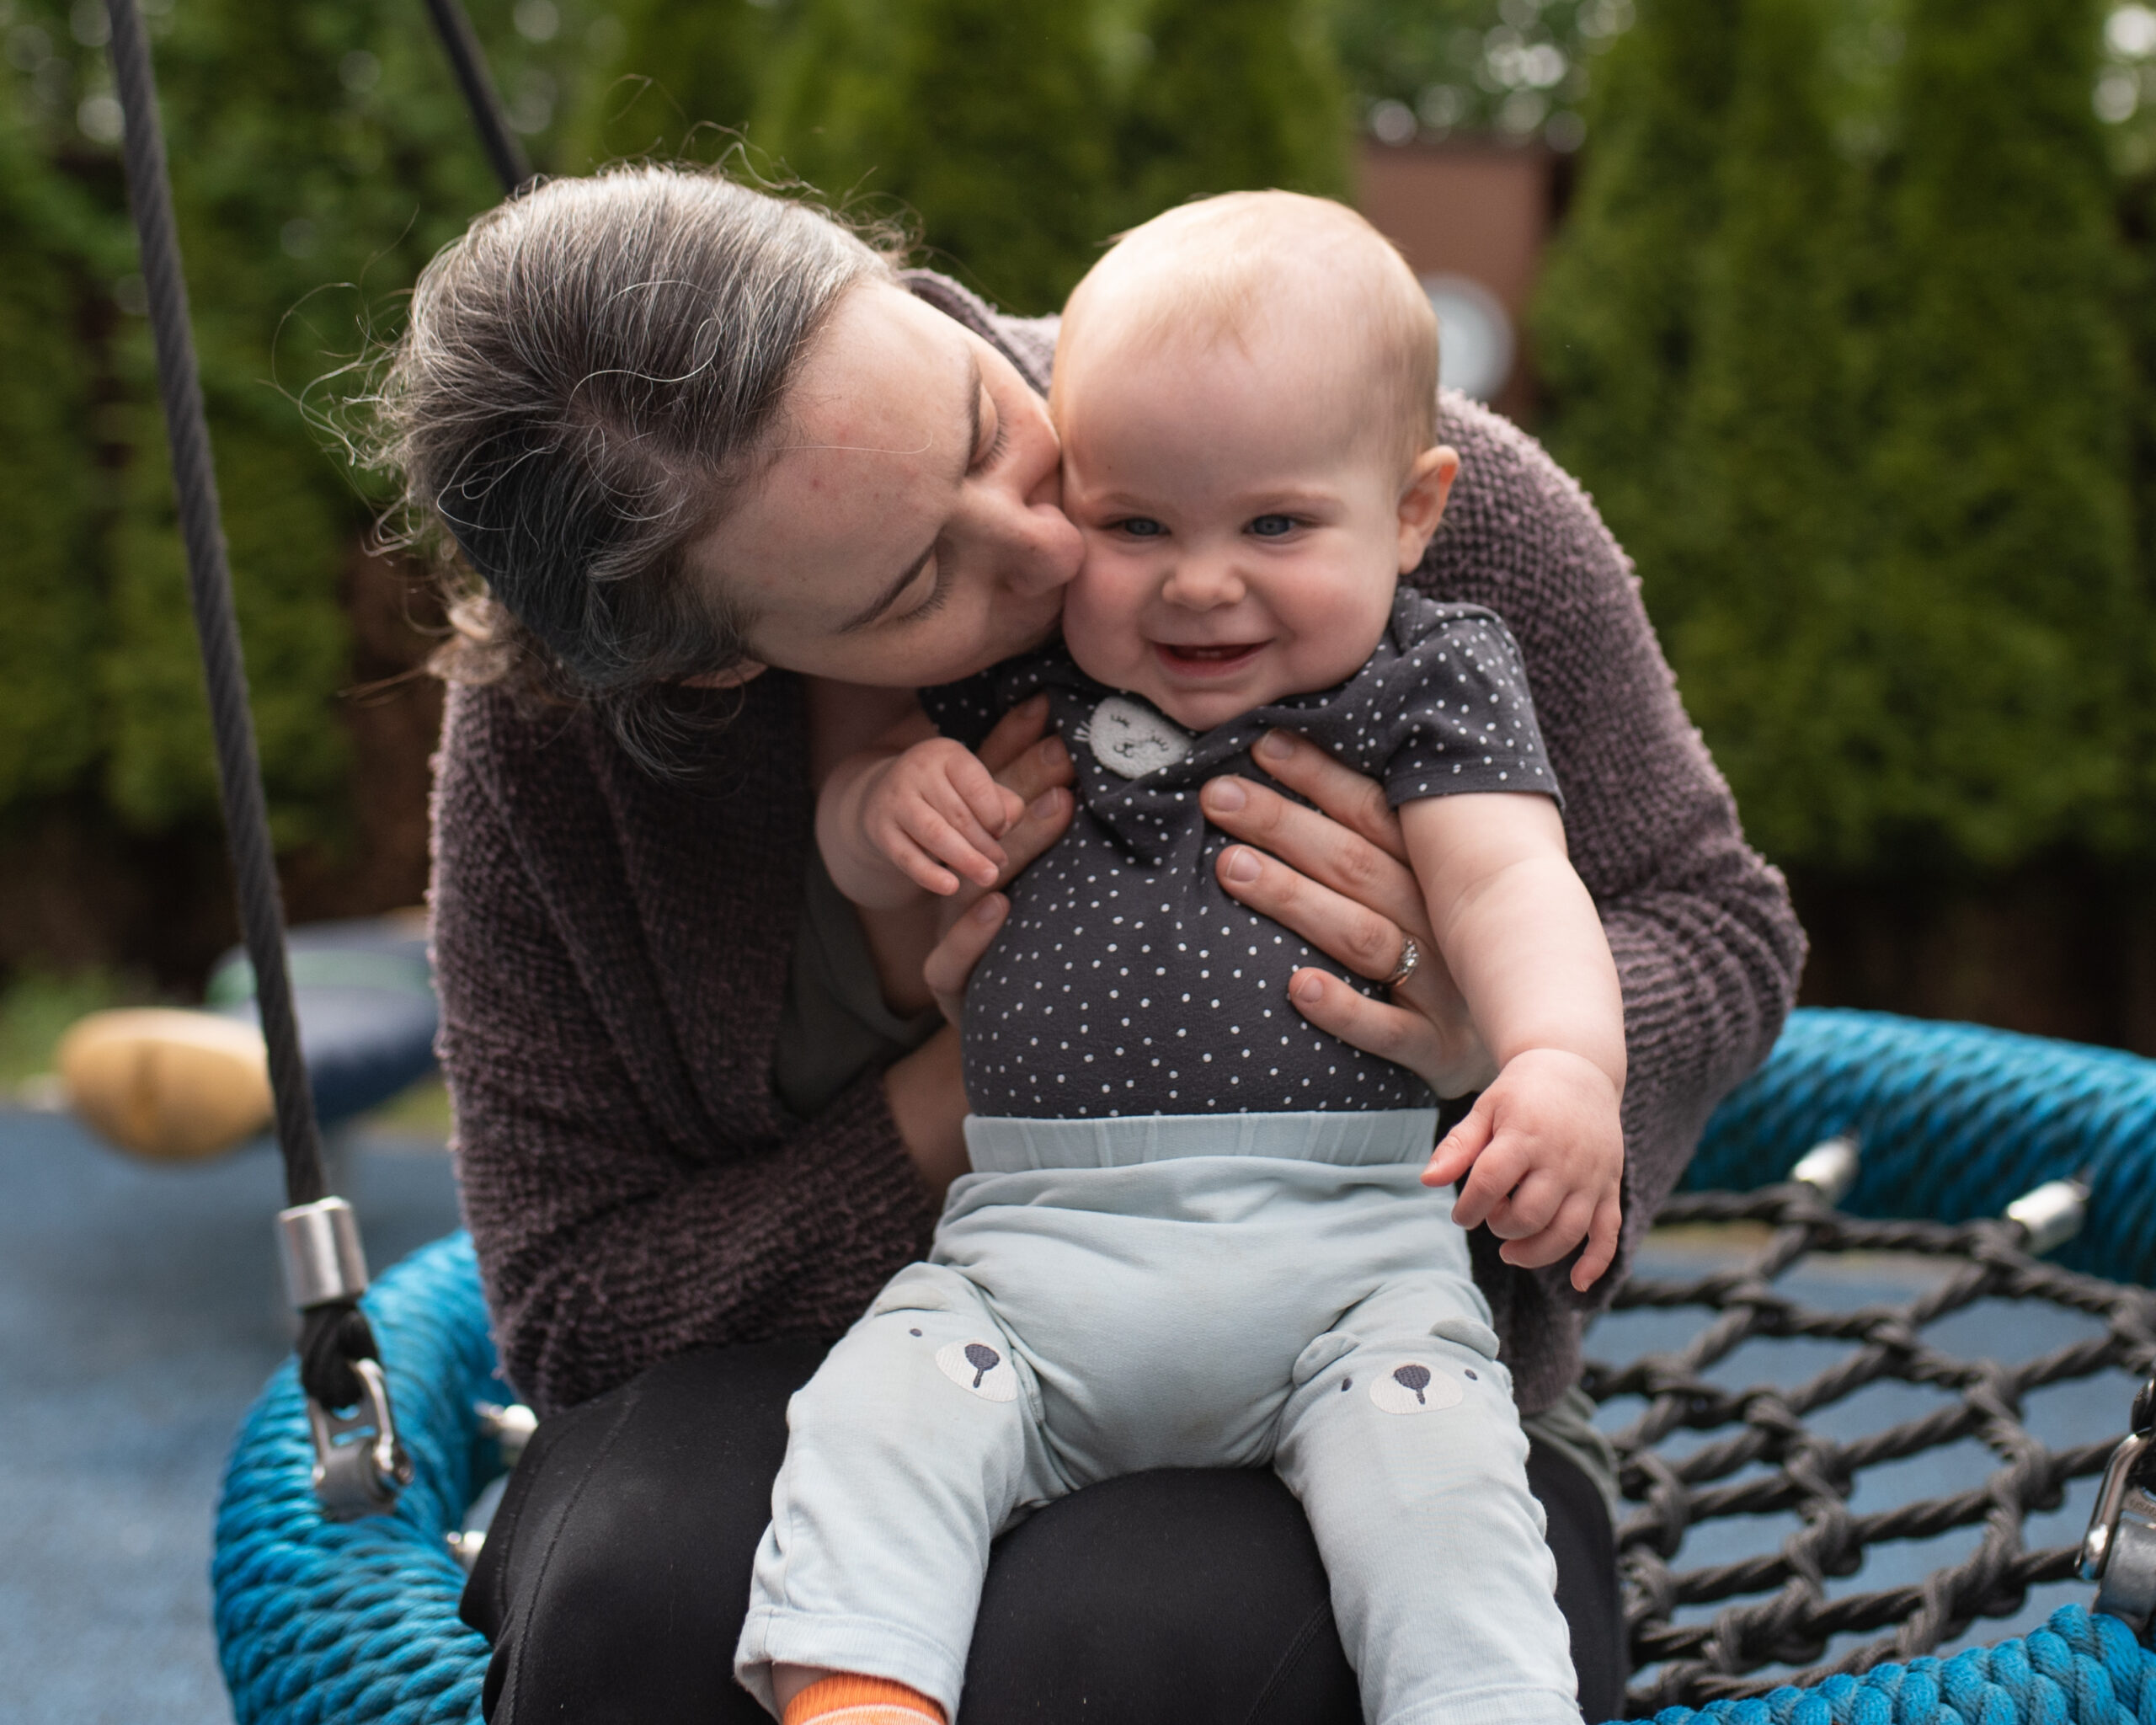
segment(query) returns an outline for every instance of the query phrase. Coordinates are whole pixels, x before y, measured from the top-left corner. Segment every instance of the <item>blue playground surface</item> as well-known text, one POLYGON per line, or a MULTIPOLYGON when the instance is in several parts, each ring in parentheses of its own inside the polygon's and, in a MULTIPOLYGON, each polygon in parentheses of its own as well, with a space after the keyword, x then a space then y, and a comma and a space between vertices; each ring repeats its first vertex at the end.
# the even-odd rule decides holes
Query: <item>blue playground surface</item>
MULTIPOLYGON (((11 1559, 0 1573, 0 1720, 36 1725, 222 1725, 230 1719, 211 1631, 207 1570, 219 1473, 238 1420, 289 1345, 269 1220, 281 1202, 281 1167, 266 1142, 206 1166, 150 1167, 104 1148, 61 1115, 0 1110, 0 1548, 11 1559)), ((357 1207, 376 1270, 457 1226, 453 1183, 440 1142, 362 1125, 345 1136, 339 1188, 357 1207)), ((2082 1320, 2050 1308, 1993 1303, 1949 1317, 1933 1333, 1955 1351, 2018 1359, 2073 1340, 2082 1320)), ((1905 1300, 1936 1271, 1924 1260, 1896 1258, 1809 1263, 1785 1284, 1808 1302, 1837 1306, 1905 1300)), ((2121 1429, 2134 1385, 2115 1375, 2038 1392, 2026 1409, 2030 1428, 2050 1443, 2084 1440, 2121 1429)), ((1867 1474, 1854 1501, 1858 1509, 1972 1483, 1987 1471, 1986 1453, 1970 1443, 1867 1474)), ((1704 1319, 1684 1311, 1626 1312, 1597 1327, 1588 1351, 1609 1360, 1679 1344, 1704 1319)), ((1720 1382, 1796 1381, 1826 1364, 1826 1343, 1751 1343, 1711 1374, 1720 1382)), ((1934 1541, 1873 1548, 1864 1570, 1833 1590, 1912 1580, 1968 1550, 1973 1530, 1934 1541)), ((1774 1546, 1793 1528, 1790 1517, 1704 1524, 1685 1544, 1686 1567, 1774 1546)), ((1823 1430, 1849 1433, 1921 1413, 1935 1391, 1881 1383, 1815 1422, 1823 1430)), ((1689 1231, 1652 1246, 1648 1271, 1690 1275, 1742 1243, 1689 1231)), ((2035 1627, 2058 1603, 2088 1599, 2092 1589, 2068 1583, 2037 1591, 2014 1618, 1977 1623, 1958 1645, 1985 1643, 2035 1627)), ((2063 1545, 2079 1537, 2095 1487, 2080 1482, 2060 1511, 2028 1523, 2031 1545, 2063 1545)), ((1620 1403, 1604 1411, 1614 1426, 1638 1411, 1620 1403)))
MULTIPOLYGON (((216 1659, 207 1578, 212 1519, 225 1455, 241 1416, 290 1345, 270 1220, 283 1204, 282 1166, 267 1140, 215 1163, 159 1167, 133 1161, 98 1143, 64 1115, 0 1110, 0 1552, 1 1720, 33 1725, 228 1725, 232 1717, 216 1659)), ((361 1127, 345 1135, 339 1188, 356 1206, 376 1270, 458 1225, 450 1165, 440 1143, 361 1127)))

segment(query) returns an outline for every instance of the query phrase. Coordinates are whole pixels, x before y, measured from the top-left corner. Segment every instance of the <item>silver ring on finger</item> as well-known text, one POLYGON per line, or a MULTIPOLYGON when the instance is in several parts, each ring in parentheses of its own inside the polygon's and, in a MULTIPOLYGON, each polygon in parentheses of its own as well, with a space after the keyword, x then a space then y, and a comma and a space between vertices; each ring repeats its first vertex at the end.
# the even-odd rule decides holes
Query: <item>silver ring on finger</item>
POLYGON ((1402 948, 1395 969, 1382 982, 1381 985, 1389 989, 1398 989, 1414 974, 1419 964, 1421 956, 1418 943, 1412 936, 1404 936, 1402 948))

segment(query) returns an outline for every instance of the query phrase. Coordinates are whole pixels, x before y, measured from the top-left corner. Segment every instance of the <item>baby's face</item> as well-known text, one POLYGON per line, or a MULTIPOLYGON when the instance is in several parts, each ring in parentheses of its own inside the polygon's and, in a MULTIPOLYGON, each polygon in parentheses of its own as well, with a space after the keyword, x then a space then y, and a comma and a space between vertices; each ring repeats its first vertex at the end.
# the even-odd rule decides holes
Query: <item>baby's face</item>
POLYGON ((1065 599, 1063 635, 1077 665, 1099 682, 1140 695, 1187 728, 1203 731, 1289 694, 1322 691, 1361 667, 1385 628, 1399 574, 1417 561, 1436 519, 1405 522, 1398 448, 1359 411, 1353 367, 1327 365, 1328 354, 1281 352, 1283 344, 1159 344, 1135 363, 1113 343, 1089 339, 1057 362, 1065 509, 1084 536, 1084 563, 1065 599))

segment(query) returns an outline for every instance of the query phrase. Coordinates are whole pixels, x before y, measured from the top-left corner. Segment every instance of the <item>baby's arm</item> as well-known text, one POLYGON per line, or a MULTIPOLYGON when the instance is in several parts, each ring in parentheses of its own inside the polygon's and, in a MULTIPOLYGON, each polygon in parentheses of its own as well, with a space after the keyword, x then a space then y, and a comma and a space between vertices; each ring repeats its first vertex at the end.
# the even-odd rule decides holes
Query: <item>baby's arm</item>
POLYGON ((963 879, 993 889, 1007 857, 998 841, 1023 814, 1022 799, 997 782, 970 750, 937 735, 929 720, 916 709, 870 748, 843 759, 825 782, 818 802, 817 838, 826 868, 841 893, 857 905, 875 910, 903 905, 923 891, 947 895, 958 891, 963 879))
POLYGON ((1499 793, 1433 797, 1408 803, 1400 809, 1405 836, 1442 953, 1500 1071, 1469 1115, 1440 1144, 1424 1176, 1426 1184, 1448 1185, 1465 1174, 1454 1218, 1468 1228, 1486 1222, 1506 1240, 1505 1261, 1528 1268, 1554 1263, 1586 1241, 1571 1279, 1583 1292, 1610 1266, 1618 1242, 1623 1142, 1619 1112, 1626 1072, 1623 1007, 1615 969, 1593 902, 1568 861, 1561 820, 1554 802, 1540 794, 1499 793))

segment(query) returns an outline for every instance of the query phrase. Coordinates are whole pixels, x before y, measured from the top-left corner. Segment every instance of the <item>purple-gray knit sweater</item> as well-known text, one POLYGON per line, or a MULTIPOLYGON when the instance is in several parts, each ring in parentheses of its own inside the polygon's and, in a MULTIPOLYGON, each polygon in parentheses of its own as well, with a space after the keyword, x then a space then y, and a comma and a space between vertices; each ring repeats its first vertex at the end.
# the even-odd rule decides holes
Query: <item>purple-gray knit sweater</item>
MULTIPOLYGON (((899 1140, 877 1074, 865 1076, 808 1125, 794 1124, 772 1090, 773 1054, 813 832, 802 685, 790 674, 750 683, 709 776, 687 785, 645 776, 584 713, 528 713, 494 689, 452 692, 439 766, 435 827, 434 936, 461 1186, 504 1362, 519 1390, 545 1412, 586 1399, 688 1348, 841 1330, 928 1240, 935 1209, 899 1140)), ((1592 1296, 1575 1296, 1558 1273, 1510 1270, 1481 1233, 1476 1255, 1524 1413, 1548 1407, 1578 1374, 1582 1318, 1621 1279, 1631 1247, 1678 1178, 1710 1107, 1764 1056, 1788 1012, 1805 948, 1780 876, 1744 846, 1732 798, 1682 709, 1625 560, 1580 489, 1512 425, 1463 398, 1446 397, 1441 434, 1463 457, 1448 515, 1413 581, 1437 596, 1496 610, 1519 642, 1564 808, 1573 862, 1599 905, 1624 987, 1629 1052, 1624 1252, 1592 1296)), ((1037 386, 1045 387, 1054 323, 1002 318, 940 277, 912 276, 913 290, 1000 346, 1037 386)))

